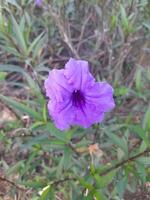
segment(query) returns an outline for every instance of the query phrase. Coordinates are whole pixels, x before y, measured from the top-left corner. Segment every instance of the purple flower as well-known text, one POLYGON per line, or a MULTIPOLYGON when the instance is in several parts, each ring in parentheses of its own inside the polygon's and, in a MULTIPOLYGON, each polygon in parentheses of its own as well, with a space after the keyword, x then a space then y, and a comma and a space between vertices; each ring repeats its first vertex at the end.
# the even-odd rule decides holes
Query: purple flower
POLYGON ((35 0, 36 7, 37 6, 39 6, 39 8, 42 4, 42 0, 35 0))
POLYGON ((49 113, 52 117, 57 128, 63 130, 68 128, 72 125, 78 125, 86 128, 90 126, 94 123, 101 122, 104 117, 104 113, 109 111, 115 107, 113 96, 113 89, 108 83, 104 82, 95 82, 95 79, 89 71, 88 62, 83 60, 76 60, 71 58, 66 64, 64 69, 59 69, 61 70, 54 69, 50 72, 48 77, 45 81, 46 94, 50 99, 48 103, 48 109, 49 113))

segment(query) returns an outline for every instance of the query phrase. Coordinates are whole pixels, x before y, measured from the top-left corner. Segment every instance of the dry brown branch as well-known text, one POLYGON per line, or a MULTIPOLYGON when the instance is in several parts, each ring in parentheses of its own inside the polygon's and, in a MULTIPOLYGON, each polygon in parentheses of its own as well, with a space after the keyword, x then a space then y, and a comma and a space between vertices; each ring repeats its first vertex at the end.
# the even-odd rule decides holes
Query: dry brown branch
MULTIPOLYGON (((79 55, 78 55, 77 51, 74 47, 71 41, 71 37, 70 39, 71 35, 70 38, 68 33, 67 33, 67 29, 64 28, 66 27, 64 22, 59 12, 53 9, 53 8, 49 3, 49 10, 52 17, 56 23, 56 25, 58 28, 60 34, 63 40, 67 45, 71 51, 73 55, 74 56, 78 59, 80 59, 79 55)), ((68 29, 70 29, 69 27, 69 23, 67 26, 68 29)), ((71 31, 69 30, 68 30, 69 33, 71 31)))
POLYGON ((86 26, 90 19, 92 15, 92 13, 91 13, 84 22, 82 26, 81 31, 79 38, 77 49, 77 53, 78 52, 82 43, 82 41, 84 34, 86 26))
POLYGON ((102 176, 103 176, 116 169, 123 166, 129 162, 133 161, 138 158, 150 152, 150 149, 146 149, 146 150, 134 156, 122 161, 119 163, 118 163, 115 165, 109 168, 100 174, 102 176))
POLYGON ((0 181, 3 181, 8 183, 13 186, 17 189, 22 191, 26 191, 28 190, 18 185, 14 182, 4 177, 0 177, 0 181))

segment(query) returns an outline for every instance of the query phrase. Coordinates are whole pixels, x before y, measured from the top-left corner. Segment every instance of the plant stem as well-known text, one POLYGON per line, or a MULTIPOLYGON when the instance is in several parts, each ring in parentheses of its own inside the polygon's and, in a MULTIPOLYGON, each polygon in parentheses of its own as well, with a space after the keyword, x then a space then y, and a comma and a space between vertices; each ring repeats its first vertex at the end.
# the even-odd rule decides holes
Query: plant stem
POLYGON ((15 187, 19 190, 25 191, 28 190, 19 186, 14 182, 4 177, 0 177, 0 181, 3 181, 8 183, 15 187))
POLYGON ((124 165, 129 162, 133 161, 138 158, 144 155, 145 155, 145 154, 150 152, 150 149, 146 149, 146 150, 134 156, 122 161, 119 163, 118 163, 115 165, 107 169, 99 175, 103 176, 116 169, 124 165))

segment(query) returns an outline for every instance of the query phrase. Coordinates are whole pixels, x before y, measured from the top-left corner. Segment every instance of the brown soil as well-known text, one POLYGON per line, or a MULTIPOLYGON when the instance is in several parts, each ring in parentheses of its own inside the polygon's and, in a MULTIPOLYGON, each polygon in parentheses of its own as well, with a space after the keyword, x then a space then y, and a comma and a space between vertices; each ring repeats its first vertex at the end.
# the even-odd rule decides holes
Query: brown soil
POLYGON ((140 188, 134 193, 127 192, 124 197, 124 200, 150 200, 150 188, 146 189, 142 189, 140 188))

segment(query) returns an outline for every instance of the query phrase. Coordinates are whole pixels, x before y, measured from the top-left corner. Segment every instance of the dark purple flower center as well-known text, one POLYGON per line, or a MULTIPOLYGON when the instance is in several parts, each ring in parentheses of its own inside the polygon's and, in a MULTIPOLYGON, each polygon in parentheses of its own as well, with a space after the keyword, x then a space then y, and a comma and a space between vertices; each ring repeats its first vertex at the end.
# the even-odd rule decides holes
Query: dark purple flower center
POLYGON ((82 107, 85 103, 85 99, 83 93, 79 90, 74 90, 74 92, 72 94, 72 102, 74 106, 78 107, 82 107))

